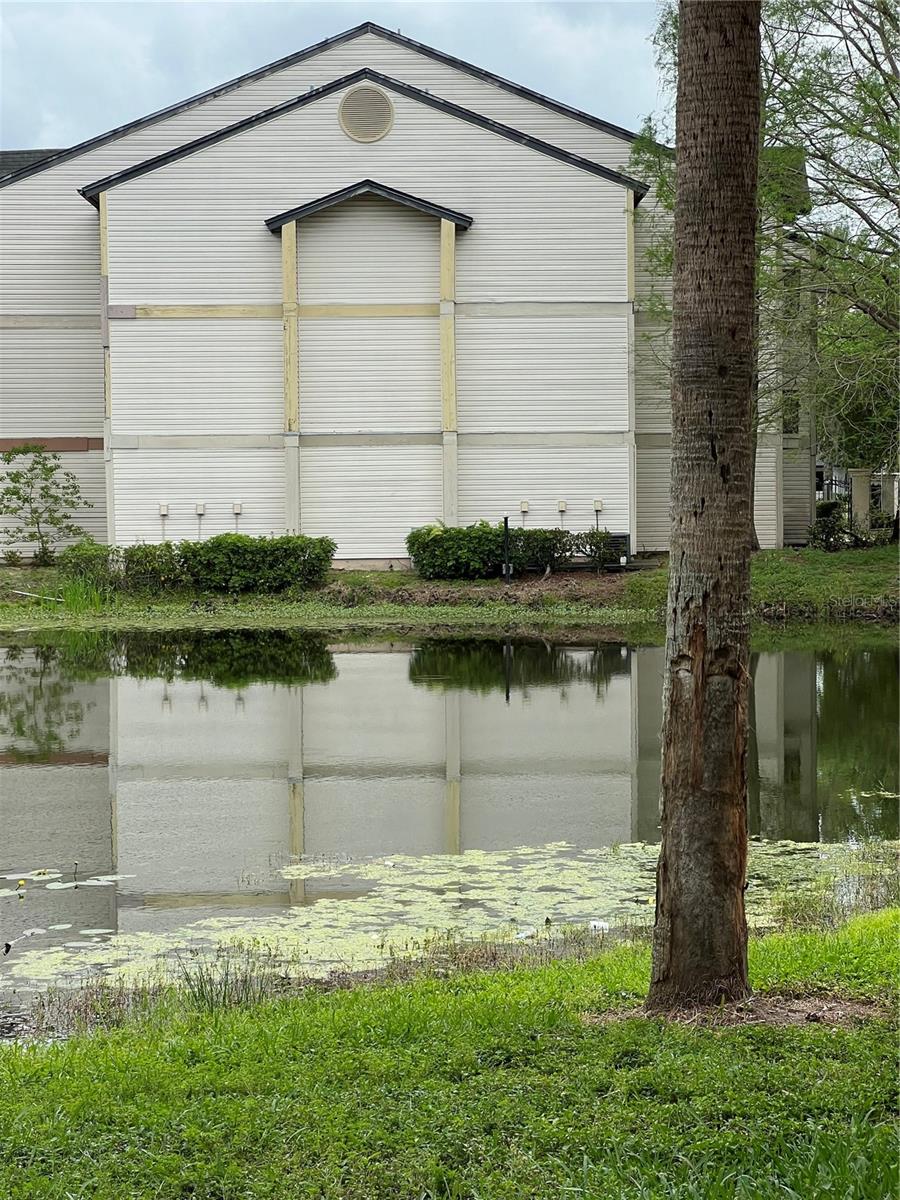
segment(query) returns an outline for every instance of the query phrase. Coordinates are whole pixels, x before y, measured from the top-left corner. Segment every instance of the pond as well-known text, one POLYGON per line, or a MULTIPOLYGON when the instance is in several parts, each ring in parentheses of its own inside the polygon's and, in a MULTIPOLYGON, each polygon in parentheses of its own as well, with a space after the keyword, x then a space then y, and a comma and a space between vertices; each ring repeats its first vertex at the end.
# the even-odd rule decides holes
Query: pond
MULTIPOLYGON (((140 977, 175 950, 241 944, 272 946, 312 972, 377 965, 391 948, 415 947, 430 929, 527 937, 546 923, 604 924, 651 917, 657 839, 662 649, 605 642, 579 646, 517 641, 437 641, 332 645, 315 636, 286 630, 178 634, 84 634, 0 648, 0 940, 12 946, 0 965, 0 987, 6 991, 79 979, 94 970, 140 977)), ((890 649, 754 653, 749 818, 753 839, 748 909, 759 920, 774 889, 809 880, 859 840, 897 838, 898 654, 890 649)))

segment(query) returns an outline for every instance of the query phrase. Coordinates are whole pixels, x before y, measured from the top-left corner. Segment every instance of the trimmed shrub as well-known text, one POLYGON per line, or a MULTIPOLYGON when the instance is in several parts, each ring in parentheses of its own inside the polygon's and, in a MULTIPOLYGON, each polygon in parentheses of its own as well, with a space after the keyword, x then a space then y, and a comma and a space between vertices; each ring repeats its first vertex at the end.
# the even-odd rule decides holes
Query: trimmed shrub
POLYGON ((168 541, 156 544, 135 544, 121 549, 122 583, 124 590, 135 593, 169 591, 185 587, 187 583, 178 546, 168 541))
POLYGON ((84 541, 68 548, 59 557, 59 567, 62 578, 88 582, 102 592, 160 593, 192 588, 206 592, 247 593, 276 593, 291 587, 306 588, 324 582, 336 546, 330 539, 293 536, 258 538, 237 534, 223 534, 203 542, 140 544, 120 548, 84 541))
MULTIPOLYGON (((426 526, 411 531, 405 541, 417 573, 424 579, 472 579, 497 577, 502 573, 504 527, 483 521, 467 527, 426 526)), ((515 572, 559 570, 571 565, 575 557, 584 555, 597 570, 617 560, 608 530, 574 532, 557 528, 527 528, 511 527, 509 541, 510 561, 515 572)))
POLYGON ((593 567, 598 571, 611 564, 618 563, 619 554, 613 546, 610 533, 605 529, 594 529, 585 531, 577 535, 578 543, 578 553, 587 558, 593 567))
POLYGON ((291 535, 269 538, 255 538, 241 534, 222 534, 202 542, 181 542, 178 551, 183 572, 190 585, 201 591, 236 593, 277 593, 292 587, 305 588, 324 582, 336 547, 331 539, 291 535))
POLYGON ((536 528, 532 529, 514 528, 510 530, 510 560, 514 570, 519 572, 530 569, 545 571, 557 570, 569 563, 577 552, 577 535, 567 530, 555 528, 536 528))
POLYGON ((412 530, 406 540, 406 546, 420 576, 426 579, 454 578, 459 579, 491 578, 500 574, 503 558, 503 529, 482 521, 467 527, 449 527, 441 525, 431 525, 412 530))

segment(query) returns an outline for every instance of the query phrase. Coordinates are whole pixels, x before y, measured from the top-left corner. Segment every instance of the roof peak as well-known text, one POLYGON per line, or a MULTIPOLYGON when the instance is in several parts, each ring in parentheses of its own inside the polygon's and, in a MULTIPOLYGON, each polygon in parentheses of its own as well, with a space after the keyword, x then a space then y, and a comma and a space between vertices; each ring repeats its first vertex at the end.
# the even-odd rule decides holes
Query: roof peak
POLYGON ((228 138, 320 100, 361 80, 366 80, 522 145, 635 192, 637 202, 646 194, 648 187, 642 182, 486 117, 367 67, 363 67, 331 82, 160 154, 101 178, 78 189, 83 197, 97 207, 100 193, 172 163, 228 138))
POLYGON ((374 195, 437 218, 449 220, 461 231, 470 228, 474 219, 468 215, 377 182, 371 179, 364 179, 347 187, 315 199, 266 219, 265 223, 271 232, 276 233, 287 223, 307 217, 348 200, 365 195, 374 195))
POLYGON ((63 150, 52 152, 49 157, 22 167, 0 179, 0 188, 4 187, 150 125, 229 92, 247 83, 259 80, 322 52, 368 33, 374 34, 394 43, 406 46, 425 56, 492 84, 528 100, 627 141, 633 141, 637 134, 568 105, 420 42, 371 21, 366 21, 350 29, 327 38, 216 86, 63 150))

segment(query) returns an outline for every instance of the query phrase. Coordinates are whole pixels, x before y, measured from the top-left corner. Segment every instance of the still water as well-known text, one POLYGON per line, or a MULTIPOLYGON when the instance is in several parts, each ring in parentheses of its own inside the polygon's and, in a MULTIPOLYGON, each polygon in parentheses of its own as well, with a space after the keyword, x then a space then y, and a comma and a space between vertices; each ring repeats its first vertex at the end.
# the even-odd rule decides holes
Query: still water
MULTIPOLYGON (((86 635, 0 649, 0 941, 13 944, 0 966, 0 988, 74 979, 95 968, 140 972, 174 949, 247 940, 282 946, 315 969, 370 966, 386 950, 441 927, 488 933, 507 923, 517 937, 550 921, 608 921, 648 912, 657 838, 662 648, 490 641, 332 645, 303 633, 234 631, 204 634, 86 635)), ((898 655, 889 649, 754 654, 749 819, 755 841, 749 897, 751 912, 776 885, 803 881, 848 841, 897 837, 898 655)))

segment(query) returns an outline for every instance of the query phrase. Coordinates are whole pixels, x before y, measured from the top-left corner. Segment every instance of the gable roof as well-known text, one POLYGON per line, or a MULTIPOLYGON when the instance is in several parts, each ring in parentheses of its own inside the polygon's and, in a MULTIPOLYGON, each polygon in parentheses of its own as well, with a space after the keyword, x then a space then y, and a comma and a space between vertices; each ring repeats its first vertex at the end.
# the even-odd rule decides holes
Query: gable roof
POLYGON ((228 138, 308 105, 358 82, 368 81, 544 154, 576 168, 598 176, 634 192, 636 204, 649 188, 641 182, 455 104, 367 68, 357 71, 289 100, 127 168, 109 175, 78 189, 83 197, 98 207, 100 193, 186 157, 228 138))
POLYGON ((349 30, 331 37, 181 101, 96 136, 67 149, 47 152, 51 157, 23 165, 0 179, 1 188, 160 121, 301 62, 332 47, 346 43, 366 34, 371 34, 393 43, 413 50, 422 55, 577 121, 627 141, 634 141, 638 135, 634 132, 606 121, 479 67, 372 22, 367 21, 349 30))
POLYGON ((0 151, 0 177, 20 172, 26 168, 31 167, 49 157, 62 153, 56 149, 20 149, 18 150, 6 150, 0 151))
POLYGON ((472 217, 368 179, 359 182, 266 219, 265 223, 271 233, 276 233, 287 223, 304 218, 355 197, 368 194, 375 195, 434 217, 449 220, 461 230, 469 229, 473 222, 472 217))

